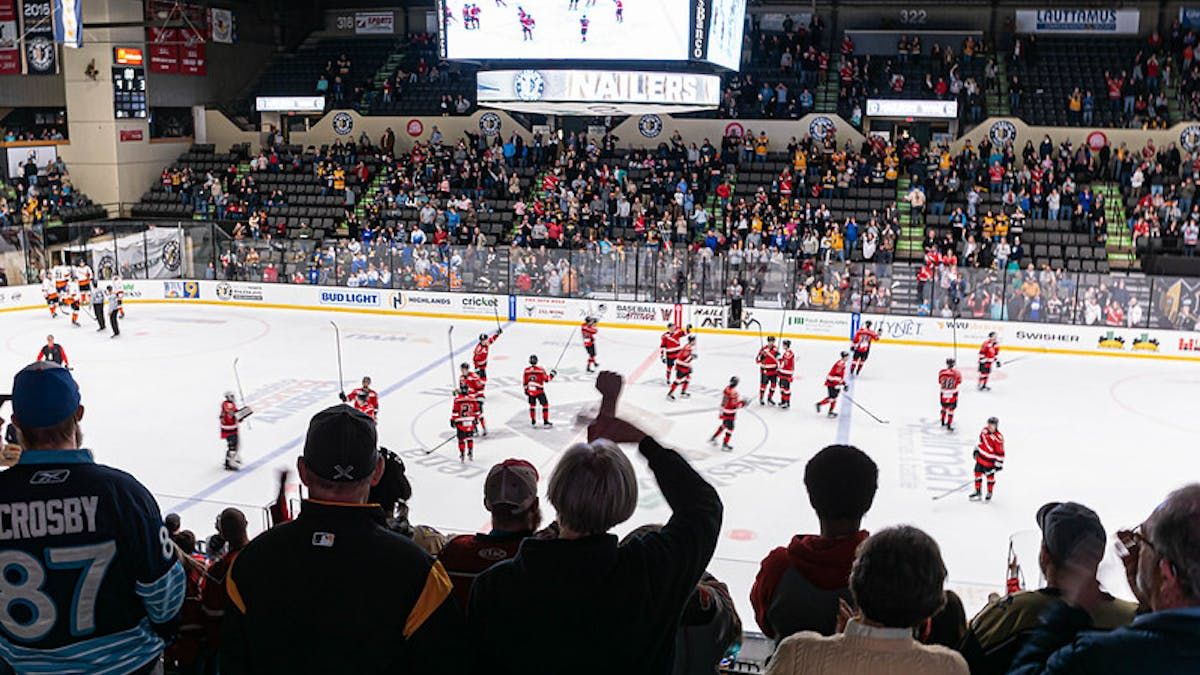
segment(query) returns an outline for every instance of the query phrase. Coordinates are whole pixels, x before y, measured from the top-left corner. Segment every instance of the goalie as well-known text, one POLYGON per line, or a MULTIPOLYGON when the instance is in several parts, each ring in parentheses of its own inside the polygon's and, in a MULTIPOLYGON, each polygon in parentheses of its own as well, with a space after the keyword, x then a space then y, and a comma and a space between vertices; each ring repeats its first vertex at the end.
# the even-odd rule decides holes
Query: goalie
POLYGON ((241 469, 241 461, 239 445, 239 424, 253 413, 252 409, 247 406, 239 407, 236 402, 234 392, 225 392, 224 400, 221 405, 220 420, 220 434, 227 444, 225 463, 225 470, 235 471, 241 469))

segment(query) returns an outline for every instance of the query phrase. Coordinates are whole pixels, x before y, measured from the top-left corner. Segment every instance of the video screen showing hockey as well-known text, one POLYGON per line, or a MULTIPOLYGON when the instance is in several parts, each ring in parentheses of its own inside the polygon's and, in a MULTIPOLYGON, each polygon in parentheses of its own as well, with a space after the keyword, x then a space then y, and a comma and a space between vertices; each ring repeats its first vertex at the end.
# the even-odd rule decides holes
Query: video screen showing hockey
POLYGON ((564 0, 555 2, 506 0, 460 3, 455 0, 439 0, 441 37, 444 58, 472 60, 560 60, 685 61, 689 59, 690 3, 685 0, 564 0))

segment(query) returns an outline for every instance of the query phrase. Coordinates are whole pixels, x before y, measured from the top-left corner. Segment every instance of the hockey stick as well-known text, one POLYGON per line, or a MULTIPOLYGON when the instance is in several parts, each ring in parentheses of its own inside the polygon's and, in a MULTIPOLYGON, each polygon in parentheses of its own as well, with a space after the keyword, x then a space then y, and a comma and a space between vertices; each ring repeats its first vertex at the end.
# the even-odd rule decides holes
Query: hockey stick
POLYGON ((452 337, 454 327, 452 324, 448 329, 447 335, 448 347, 448 360, 451 371, 451 396, 453 397, 458 388, 458 380, 454 365, 454 351, 452 337))
POLYGON ((786 319, 786 307, 782 312, 780 324, 777 339, 782 340, 786 319))
POLYGON ((957 317, 952 317, 952 324, 953 346, 953 357, 957 365, 957 353, 958 348, 957 339, 957 317))
POLYGON ((426 456, 431 454, 451 441, 456 439, 457 435, 453 435, 445 439, 440 443, 423 452, 426 456))
POLYGON ((343 391, 344 378, 343 374, 342 353, 340 335, 340 330, 338 326, 335 322, 331 321, 330 322, 335 332, 335 338, 338 372, 338 384, 339 392, 343 391))
POLYGON ((938 500, 955 493, 959 492, 973 484, 973 478, 947 491, 937 494, 930 499, 934 500, 938 500))
POLYGON ((764 346, 764 339, 763 328, 761 322, 753 318, 746 322, 747 326, 751 324, 757 324, 760 341, 760 349, 764 346))
MULTIPOLYGON (((235 378, 235 382, 238 390, 238 395, 241 402, 242 406, 246 406, 246 400, 240 378, 238 367, 240 357, 235 357, 233 361, 233 370, 235 378)), ((252 429, 251 423, 247 420, 247 429, 252 429)))
POLYGON ((497 328, 497 333, 501 332, 501 324, 498 315, 498 311, 497 307, 493 304, 493 312, 497 328))
POLYGON ((1036 354, 1026 354, 1028 355, 1019 356, 1012 359, 1006 360, 1005 362, 1010 364, 1026 359, 1036 356, 1036 354))
POLYGON ((843 390, 842 395, 853 405, 861 410, 877 422, 881 424, 890 424, 889 420, 882 419, 877 416, 857 402, 845 392, 843 390))
POLYGON ((557 368, 565 354, 574 337, 576 331, 574 327, 569 334, 568 339, 565 343, 555 364, 556 365, 551 369, 557 372, 557 368))

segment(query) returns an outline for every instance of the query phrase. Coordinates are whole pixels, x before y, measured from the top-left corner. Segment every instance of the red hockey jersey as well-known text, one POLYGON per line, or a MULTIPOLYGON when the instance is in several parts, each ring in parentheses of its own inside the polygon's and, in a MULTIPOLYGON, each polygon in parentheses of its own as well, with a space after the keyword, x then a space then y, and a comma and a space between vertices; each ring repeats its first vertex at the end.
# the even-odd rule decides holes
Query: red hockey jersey
POLYGON ((853 350, 860 352, 869 351, 873 341, 880 339, 880 334, 871 328, 861 327, 856 332, 852 340, 853 350))
POLYGON ((473 357, 473 363, 476 369, 486 369, 489 356, 489 351, 491 344, 495 342, 498 336, 494 334, 486 339, 481 341, 474 346, 473 357))
POLYGON ((999 344, 996 340, 989 338, 981 346, 979 352, 979 359, 980 363, 992 364, 997 360, 1000 349, 999 344))
POLYGON ((676 358, 675 367, 678 374, 685 375, 691 372, 694 359, 694 351, 691 344, 685 344, 679 352, 676 358))
POLYGON ((470 372, 461 378, 461 383, 467 385, 469 394, 480 400, 485 397, 485 393, 486 381, 476 373, 470 372))
POLYGON ((957 369, 948 367, 939 371, 938 378, 941 400, 946 401, 951 400, 957 397, 959 387, 962 381, 961 373, 957 369))
POLYGON ((238 433, 239 423, 237 417, 238 408, 236 404, 228 400, 224 400, 221 405, 220 420, 220 438, 225 439, 238 433))
POLYGON ((839 359, 831 368, 824 383, 828 387, 842 386, 845 382, 846 362, 839 359))
POLYGON ((779 376, 783 379, 790 382, 794 378, 795 364, 795 354, 790 348, 785 350, 780 357, 779 361, 778 372, 779 376))
POLYGON ((367 415, 374 420, 377 416, 379 405, 377 392, 368 388, 361 387, 353 390, 349 396, 349 401, 354 408, 367 415))
POLYGON ((528 396, 536 396, 542 393, 545 384, 553 379, 553 376, 540 366, 532 365, 525 369, 523 377, 523 381, 525 392, 528 396))
POLYGON ((676 328, 663 333, 660 342, 660 348, 663 355, 669 358, 676 358, 679 352, 682 348, 682 339, 686 333, 680 329, 676 328))
POLYGON ((581 333, 584 347, 589 347, 594 345, 595 338, 597 331, 597 327, 585 321, 581 326, 581 333))
POLYGON ((1004 439, 999 430, 992 432, 985 426, 980 435, 976 460, 983 467, 989 469, 1002 469, 1005 457, 1004 439))
POLYGON ((773 345, 768 344, 762 347, 755 358, 756 363, 758 364, 762 373, 768 375, 772 375, 776 373, 778 369, 778 353, 776 349, 773 345))
POLYGON ((450 421, 454 428, 464 432, 474 432, 478 418, 478 403, 475 397, 469 394, 460 394, 454 398, 450 421))
POLYGON ((723 396, 720 416, 722 420, 733 420, 736 416, 737 410, 745 406, 746 400, 741 398, 736 389, 732 386, 727 386, 723 391, 723 396))

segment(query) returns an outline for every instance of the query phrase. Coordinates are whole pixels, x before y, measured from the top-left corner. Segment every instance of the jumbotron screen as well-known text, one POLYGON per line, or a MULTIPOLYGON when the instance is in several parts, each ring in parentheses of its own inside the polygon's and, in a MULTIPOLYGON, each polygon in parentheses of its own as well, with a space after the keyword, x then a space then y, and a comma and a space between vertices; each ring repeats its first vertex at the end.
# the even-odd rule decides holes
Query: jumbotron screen
POLYGON ((509 60, 708 61, 736 70, 740 57, 746 0, 521 0, 438 0, 441 53, 444 58, 455 60, 509 60))

